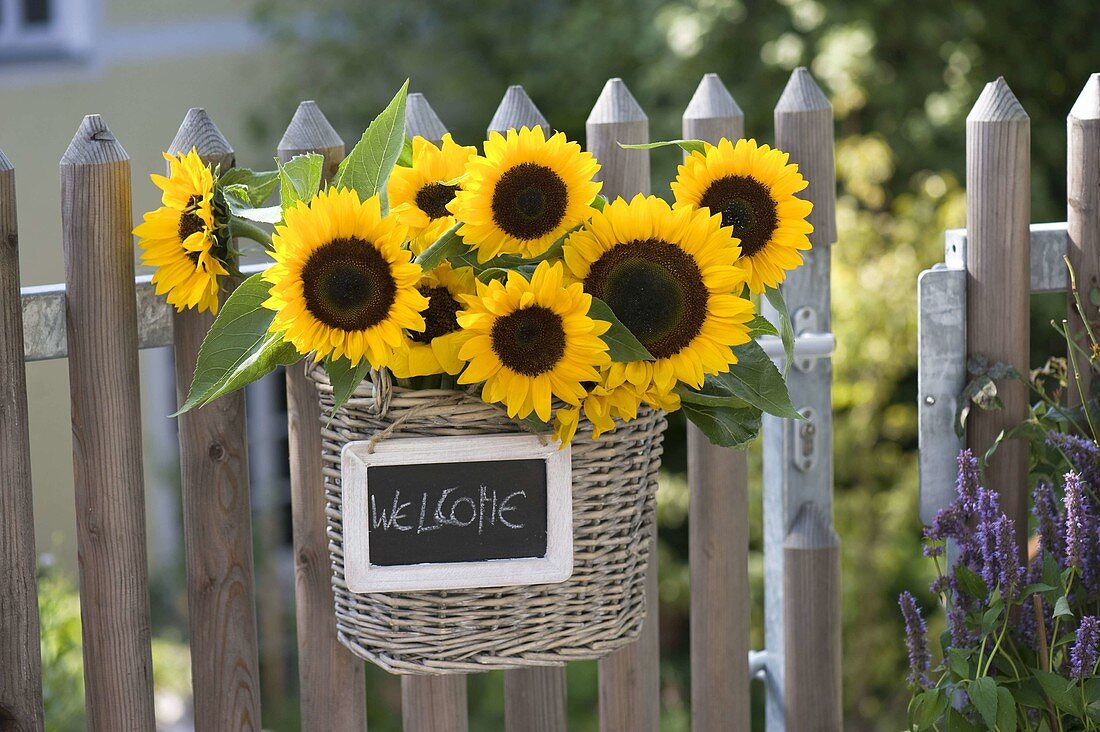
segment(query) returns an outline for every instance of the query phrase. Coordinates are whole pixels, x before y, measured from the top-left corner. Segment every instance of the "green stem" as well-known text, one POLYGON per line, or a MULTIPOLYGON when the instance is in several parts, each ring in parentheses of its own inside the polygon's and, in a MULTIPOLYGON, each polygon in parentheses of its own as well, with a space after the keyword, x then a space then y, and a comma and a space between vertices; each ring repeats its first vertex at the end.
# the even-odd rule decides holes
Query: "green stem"
POLYGON ((1064 327, 1066 328, 1067 354, 1072 367, 1073 375, 1078 392, 1082 397, 1082 409, 1089 426, 1091 435, 1096 435, 1097 431, 1092 419, 1091 411, 1088 406, 1087 395, 1083 390, 1080 372, 1073 351, 1074 342, 1068 331, 1068 325, 1063 321, 1064 327))
POLYGON ((988 675, 989 670, 1004 638, 1008 623, 1008 614, 1007 607, 1004 616, 1004 620, 1002 624, 1000 632, 993 648, 990 653, 986 663, 984 671, 982 673, 983 676, 988 675))
POLYGON ((235 216, 230 216, 230 232, 233 237, 244 237, 253 240, 265 247, 268 251, 272 251, 273 247, 270 235, 266 231, 256 224, 248 220, 235 216))

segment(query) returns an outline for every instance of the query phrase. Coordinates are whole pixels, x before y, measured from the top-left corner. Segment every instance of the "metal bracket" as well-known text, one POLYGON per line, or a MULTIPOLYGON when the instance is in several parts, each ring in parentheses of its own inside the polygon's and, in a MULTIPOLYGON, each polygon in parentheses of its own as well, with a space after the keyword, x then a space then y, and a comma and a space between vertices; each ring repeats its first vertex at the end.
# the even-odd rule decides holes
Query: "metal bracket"
POLYGON ((798 411, 805 417, 803 421, 792 421, 791 424, 794 431, 794 442, 793 461, 796 468, 803 472, 810 472, 815 466, 817 461, 818 447, 818 428, 815 409, 807 407, 798 411))
MULTIPOLYGON (((796 340, 804 335, 817 332, 819 319, 816 310, 807 306, 796 309, 792 315, 792 327, 796 340)), ((816 358, 800 357, 796 355, 792 364, 795 369, 803 373, 807 373, 813 369, 816 363, 816 358)))
POLYGON ((767 662, 768 652, 765 650, 750 650, 748 653, 748 662, 750 678, 764 679, 767 672, 767 662))

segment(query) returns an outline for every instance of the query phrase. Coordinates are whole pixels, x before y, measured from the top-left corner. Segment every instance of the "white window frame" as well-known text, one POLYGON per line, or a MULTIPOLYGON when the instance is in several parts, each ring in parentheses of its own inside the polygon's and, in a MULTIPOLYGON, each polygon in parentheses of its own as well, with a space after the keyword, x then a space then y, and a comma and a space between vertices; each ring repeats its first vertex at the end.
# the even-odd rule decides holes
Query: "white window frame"
POLYGON ((98 4, 95 0, 51 0, 52 18, 44 25, 25 25, 22 21, 22 0, 0 0, 0 62, 16 59, 21 60, 81 56, 91 49, 93 37, 93 23, 95 8, 98 4))

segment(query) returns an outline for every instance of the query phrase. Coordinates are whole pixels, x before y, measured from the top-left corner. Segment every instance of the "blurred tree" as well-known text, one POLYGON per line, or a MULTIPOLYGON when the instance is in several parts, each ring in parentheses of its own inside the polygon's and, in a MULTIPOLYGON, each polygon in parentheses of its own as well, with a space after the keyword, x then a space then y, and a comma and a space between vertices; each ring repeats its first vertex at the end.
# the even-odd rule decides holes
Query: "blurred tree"
MULTIPOLYGON (((447 125, 464 141, 478 141, 507 84, 522 83, 553 125, 582 140, 584 119, 607 77, 622 76, 648 113, 655 140, 679 136, 679 117, 703 72, 718 71, 745 111, 748 134, 770 140, 772 107, 794 66, 809 66, 835 105, 838 138, 839 240, 834 251, 834 290, 837 525, 844 544, 846 719, 851 730, 893 730, 904 717, 904 654, 895 600, 901 588, 921 586, 928 572, 919 558, 916 462, 915 285, 918 272, 941 258, 942 229, 964 225, 964 118, 985 83, 1003 74, 1032 118, 1033 221, 1065 219, 1065 115, 1090 72, 1100 71, 1100 4, 1075 0, 928 0, 902 3, 879 0, 486 0, 475 3, 405 0, 395 3, 319 0, 305 12, 296 0, 261 0, 260 17, 290 55, 292 72, 276 109, 289 110, 299 98, 315 98, 350 143, 406 76, 426 95, 447 125)), ((662 490, 662 618, 666 729, 685 729, 688 698, 685 485, 670 479, 662 490)), ((266 112, 256 116, 257 134, 275 140, 287 119, 266 112)), ((654 181, 669 180, 677 154, 662 150, 654 159, 654 181)), ((754 484, 752 547, 760 550, 759 484, 754 484)), ((759 608, 759 555, 753 555, 754 606, 759 608)), ((1033 330, 1038 354, 1056 347, 1033 330)), ((569 691, 588 696, 575 683, 569 691)))

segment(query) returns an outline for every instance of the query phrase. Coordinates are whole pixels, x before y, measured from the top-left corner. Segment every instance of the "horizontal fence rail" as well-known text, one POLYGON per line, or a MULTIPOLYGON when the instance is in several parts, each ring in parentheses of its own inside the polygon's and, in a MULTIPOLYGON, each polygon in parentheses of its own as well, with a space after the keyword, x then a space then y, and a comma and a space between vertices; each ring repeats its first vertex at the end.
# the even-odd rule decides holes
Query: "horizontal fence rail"
MULTIPOLYGON (((24 328, 23 340, 25 361, 30 362, 65 358, 69 355, 66 331, 66 301, 65 284, 46 285, 25 287, 21 289, 22 309, 24 328)), ((152 275, 135 276, 136 307, 138 327, 138 347, 143 350, 173 345, 173 308, 155 293, 155 287, 151 282, 152 275)), ((266 264, 241 266, 242 274, 249 275, 262 271, 270 265, 266 264)))
MULTIPOLYGON (((836 342, 830 330, 829 261, 835 235, 832 107, 806 69, 797 69, 775 108, 776 138, 810 181, 814 251, 783 287, 796 327, 791 393, 808 422, 768 421, 765 428, 766 650, 749 650, 748 473, 744 453, 716 448, 692 430, 689 447, 693 731, 702 732, 749 727, 751 677, 767 679, 768 730, 840 729, 838 541, 832 527, 831 358, 836 342)), ((180 399, 210 317, 176 312, 155 294, 150 275, 133 276, 129 159, 101 119, 88 117, 63 162, 67 284, 27 287, 0 278, 0 311, 22 315, 23 332, 5 327, 0 339, 0 367, 7 370, 40 360, 71 358, 74 439, 86 642, 87 708, 92 729, 147 729, 153 725, 136 350, 174 345, 180 399)), ((278 659, 264 657, 266 623, 257 621, 250 506, 243 397, 191 414, 179 421, 196 720, 199 732, 259 729, 261 674, 278 659)), ((322 417, 314 388, 299 365, 286 370, 301 728, 361 732, 367 727, 364 665, 336 639, 319 427, 322 417)), ((0 474, 24 476, 24 490, 0 493, 0 609, 0 650, 11 637, 33 640, 37 632, 35 608, 18 589, 33 581, 33 535, 28 518, 30 486, 25 437, 18 429, 18 400, 1 399, 0 474)), ((661 698, 656 536, 646 589, 649 613, 638 641, 599 661, 599 720, 603 732, 658 730, 661 698)), ((629 197, 650 191, 650 153, 619 146, 653 139, 648 117, 621 79, 608 80, 586 123, 587 147, 600 160, 604 195, 629 197)), ((568 727, 564 667, 512 670, 504 673, 505 725, 508 732, 560 732, 568 727)), ((406 731, 463 732, 468 729, 466 676, 404 677, 401 707, 406 731)), ((705 76, 684 114, 682 135, 714 141, 743 134, 743 113, 716 75, 705 76)), ((309 151, 325 156, 325 176, 330 178, 345 155, 344 143, 314 102, 301 103, 277 149, 282 162, 309 151)), ((29 729, 42 729, 40 682, 32 659, 14 685, 0 677, 0 730, 13 715, 29 729)), ((191 149, 225 167, 235 164, 232 148, 202 109, 189 112, 171 149, 191 149)), ((507 89, 488 130, 552 125, 520 86, 507 89)), ((448 129, 421 94, 408 96, 406 131, 438 142, 448 129)), ((0 164, 0 234, 14 228, 13 199, 0 164)), ((779 337, 765 337, 760 344, 777 363, 785 357, 779 337)), ((3 250, 5 271, 17 272, 11 252, 3 250)), ((240 268, 248 276, 268 266, 255 264, 240 268)), ((283 701, 265 696, 268 710, 283 701)))

